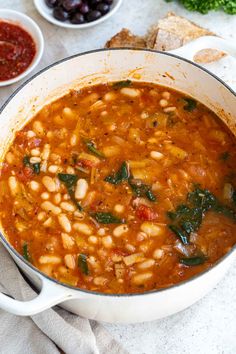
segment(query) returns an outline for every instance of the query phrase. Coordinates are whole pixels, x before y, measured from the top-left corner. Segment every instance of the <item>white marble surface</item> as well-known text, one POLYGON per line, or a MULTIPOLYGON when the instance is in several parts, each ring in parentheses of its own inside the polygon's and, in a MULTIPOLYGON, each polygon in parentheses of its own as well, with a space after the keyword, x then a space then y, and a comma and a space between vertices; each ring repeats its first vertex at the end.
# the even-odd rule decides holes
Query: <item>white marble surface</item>
MULTIPOLYGON (((165 319, 143 324, 127 325, 106 325, 107 329, 116 337, 131 354, 236 354, 236 267, 234 266, 220 284, 206 297, 190 308, 178 314, 165 319)), ((180 15, 185 16, 199 24, 210 29, 225 38, 229 38, 236 43, 236 16, 229 16, 221 12, 212 13, 208 15, 203 15, 188 12, 175 3, 166 3, 161 0, 125 0, 118 13, 108 21, 96 27, 86 30, 67 30, 55 27, 40 17, 34 9, 33 2, 28 0, 0 0, 0 8, 13 8, 29 14, 38 22, 42 29, 46 40, 46 54, 40 66, 42 67, 60 58, 80 52, 102 47, 108 38, 109 38, 123 27, 129 28, 138 34, 144 34, 150 25, 154 24, 169 11, 173 11, 180 15), (55 41, 56 35, 61 36, 55 48, 55 41)), ((207 67, 216 72, 232 86, 236 89, 236 60, 228 57, 222 60, 217 64, 212 64, 207 67)), ((16 86, 0 90, 0 102, 2 102, 16 86)))

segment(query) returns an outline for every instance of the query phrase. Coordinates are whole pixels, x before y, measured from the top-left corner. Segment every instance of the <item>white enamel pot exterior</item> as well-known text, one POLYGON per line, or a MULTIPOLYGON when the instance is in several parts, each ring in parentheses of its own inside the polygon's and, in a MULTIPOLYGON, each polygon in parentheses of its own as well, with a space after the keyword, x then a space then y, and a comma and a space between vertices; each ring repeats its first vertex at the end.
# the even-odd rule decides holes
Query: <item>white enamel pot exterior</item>
MULTIPOLYGON (((3 156, 6 149, 13 138, 14 132, 20 128, 40 109, 46 104, 67 93, 69 89, 74 89, 93 84, 126 79, 156 83, 181 91, 196 98, 217 113, 235 133, 236 119, 236 94, 221 81, 203 69, 179 57, 165 53, 145 50, 119 49, 97 51, 71 57, 53 65, 42 71, 27 82, 11 96, 0 112, 0 138, 2 143, 0 149, 0 156, 3 156)), ((14 250, 4 237, 4 231, 2 230, 1 241, 19 266, 31 281, 41 292, 34 300, 23 302, 12 299, 0 293, 0 308, 18 315, 33 315, 57 304, 74 313, 90 319, 115 323, 129 323, 149 321, 170 315, 186 308, 201 298, 216 285, 226 272, 236 255, 235 247, 210 269, 182 283, 167 289, 140 294, 126 295, 109 295, 81 290, 60 283, 42 274, 14 250)), ((233 46, 229 46, 228 50, 235 54, 233 46)))

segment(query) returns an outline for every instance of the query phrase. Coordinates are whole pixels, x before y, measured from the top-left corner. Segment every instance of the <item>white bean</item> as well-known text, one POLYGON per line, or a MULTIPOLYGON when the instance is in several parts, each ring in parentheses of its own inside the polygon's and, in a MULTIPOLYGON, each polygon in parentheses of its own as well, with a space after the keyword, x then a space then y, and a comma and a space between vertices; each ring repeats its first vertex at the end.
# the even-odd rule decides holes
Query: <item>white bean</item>
POLYGON ((119 204, 116 204, 114 207, 114 211, 117 213, 123 213, 125 209, 123 205, 119 204))
POLYGON ((75 198, 78 199, 83 199, 85 197, 88 190, 88 184, 86 180, 84 179, 79 179, 77 182, 77 183, 75 191, 75 198))
POLYGON ((42 211, 38 213, 37 218, 39 221, 43 221, 46 217, 46 213, 43 211, 42 211))
POLYGON ((151 222, 143 222, 141 226, 141 230, 147 234, 147 235, 152 236, 159 236, 163 234, 163 227, 160 226, 151 222))
POLYGON ((100 236, 104 236, 106 234, 106 230, 104 228, 100 228, 97 232, 98 235, 100 236))
POLYGON ((120 93, 126 96, 133 98, 140 96, 140 90, 132 88, 124 87, 126 88, 122 88, 120 91, 120 93))
POLYGON ((48 200, 50 196, 49 193, 45 192, 44 191, 41 195, 41 198, 44 200, 48 200))
POLYGON ((48 160, 50 153, 50 146, 49 144, 45 144, 42 152, 41 156, 43 160, 48 160))
POLYGON ((176 111, 176 107, 170 106, 172 107, 167 107, 162 110, 166 113, 168 113, 176 111))
POLYGON ((14 163, 15 159, 15 157, 13 153, 12 152, 8 152, 6 155, 6 159, 7 163, 12 164, 14 163))
POLYGON ((153 273, 149 272, 145 273, 139 274, 133 276, 132 281, 134 284, 139 285, 143 284, 150 279, 153 275, 153 273))
POLYGON ((127 225, 121 225, 117 226, 113 231, 113 235, 116 237, 120 237, 121 236, 125 233, 127 233, 129 229, 127 225))
POLYGON ((64 230, 65 232, 70 233, 71 231, 71 224, 68 218, 65 214, 61 214, 59 215, 58 216, 58 221, 61 226, 64 230))
POLYGON ((59 168, 57 165, 50 165, 48 168, 48 170, 49 172, 54 174, 58 172, 59 168))
POLYGON ((60 205, 61 208, 66 211, 70 212, 74 212, 76 208, 75 207, 74 205, 68 202, 61 202, 60 205))
POLYGON ((88 242, 92 244, 97 244, 98 242, 98 238, 97 237, 92 235, 93 236, 89 236, 88 238, 88 242))
POLYGON ((36 156, 34 156, 30 158, 30 162, 31 164, 40 163, 41 162, 41 158, 36 156))
POLYGON ((76 146, 78 142, 78 139, 76 134, 72 134, 70 140, 71 147, 72 146, 76 146))
POLYGON ((75 117, 75 113, 73 112, 71 108, 67 107, 65 107, 62 112, 64 117, 67 118, 73 118, 75 117))
POLYGON ((42 124, 41 121, 34 121, 33 125, 33 129, 36 134, 40 136, 43 136, 44 134, 44 129, 42 124))
POLYGON ((56 184, 54 180, 52 180, 54 179, 48 176, 44 176, 42 179, 42 182, 43 184, 49 192, 55 192, 56 190, 56 184))
POLYGON ((35 137, 36 136, 35 132, 31 131, 30 129, 27 133, 27 137, 30 138, 35 137))
POLYGON ((168 106, 168 101, 165 99, 161 99, 159 102, 160 106, 163 107, 163 108, 168 106))
POLYGON ((73 270, 74 268, 75 270, 76 264, 75 259, 73 255, 69 254, 67 254, 66 256, 65 254, 64 260, 65 264, 68 268, 73 270))
POLYGON ((32 189, 30 190, 37 191, 40 189, 40 184, 37 182, 32 180, 31 182, 30 180, 29 187, 32 189))
POLYGON ((73 226, 74 230, 78 231, 79 232, 89 236, 92 235, 93 231, 91 227, 88 225, 84 223, 74 223, 73 226))
POLYGON ((45 264, 49 263, 53 264, 57 264, 61 263, 61 258, 57 256, 51 255, 44 255, 39 258, 39 263, 41 264, 45 264))
POLYGON ((151 151, 150 153, 150 157, 156 160, 159 160, 163 158, 165 156, 163 154, 157 151, 151 151))
POLYGON ((76 219, 83 220, 84 218, 84 214, 81 212, 77 210, 74 212, 74 216, 76 219))
POLYGON ((113 244, 113 240, 111 236, 109 235, 102 238, 102 243, 105 248, 111 248, 113 244))
POLYGON ((153 258, 158 259, 162 258, 164 254, 164 251, 161 249, 157 249, 155 250, 154 250, 153 254, 153 258))
POLYGON ((138 263, 138 268, 141 269, 147 269, 153 267, 155 263, 155 260, 151 259, 148 259, 143 262, 139 264, 138 263))
POLYGON ((55 204, 59 204, 61 201, 61 194, 59 193, 57 193, 55 194, 53 199, 55 204))
POLYGON ((107 281, 107 278, 100 276, 99 277, 95 277, 93 281, 95 285, 99 286, 100 285, 102 286, 103 284, 104 286, 107 281))
POLYGON ((162 94, 162 97, 167 100, 171 99, 170 98, 170 93, 168 91, 164 91, 162 94))
POLYGON ((40 156, 40 150, 38 149, 32 149, 30 152, 32 156, 36 157, 40 156))
POLYGON ((65 249, 69 249, 73 247, 75 243, 73 238, 66 233, 61 233, 62 242, 63 246, 65 249))
POLYGON ((111 100, 115 100, 117 95, 113 92, 109 92, 104 95, 104 100, 108 102, 113 101, 111 100))
POLYGON ((46 201, 41 204, 41 208, 46 211, 51 212, 55 215, 57 215, 61 213, 61 208, 60 208, 56 206, 52 203, 50 201, 46 201))
POLYGON ((8 180, 8 183, 12 196, 16 196, 17 194, 18 192, 19 194, 21 187, 20 189, 20 185, 15 176, 10 176, 8 180))

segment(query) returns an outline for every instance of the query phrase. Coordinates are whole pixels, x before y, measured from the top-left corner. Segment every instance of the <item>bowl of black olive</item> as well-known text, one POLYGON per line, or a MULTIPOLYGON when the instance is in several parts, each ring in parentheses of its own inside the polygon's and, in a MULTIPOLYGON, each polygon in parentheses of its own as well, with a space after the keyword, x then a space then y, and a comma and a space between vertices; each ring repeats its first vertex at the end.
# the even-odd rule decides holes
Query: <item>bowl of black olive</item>
POLYGON ((113 15, 117 11, 121 4, 123 0, 34 0, 34 3, 38 11, 45 19, 54 24, 62 27, 69 28, 78 29, 90 27, 104 21, 113 15))

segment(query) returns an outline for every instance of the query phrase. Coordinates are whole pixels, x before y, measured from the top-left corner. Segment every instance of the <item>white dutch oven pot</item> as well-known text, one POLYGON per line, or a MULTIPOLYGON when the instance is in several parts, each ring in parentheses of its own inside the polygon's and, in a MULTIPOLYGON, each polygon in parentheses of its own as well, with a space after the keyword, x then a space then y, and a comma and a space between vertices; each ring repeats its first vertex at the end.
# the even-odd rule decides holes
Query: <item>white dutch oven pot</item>
MULTIPOLYGON (((25 83, 13 94, 0 111, 0 137, 1 141, 0 156, 3 156, 4 152, 13 138, 15 131, 20 129, 32 116, 46 104, 67 93, 69 89, 78 88, 89 85, 111 81, 130 79, 160 84, 183 92, 196 98, 218 114, 234 133, 235 132, 236 116, 236 94, 219 79, 200 67, 186 60, 172 54, 145 50, 118 49, 96 51, 77 55, 54 64, 43 70, 25 83)), ((77 289, 60 283, 46 276, 26 261, 12 247, 4 237, 4 231, 2 230, 1 241, 18 265, 30 280, 40 291, 39 295, 30 301, 23 302, 10 298, 4 294, 0 294, 0 308, 18 315, 32 315, 40 312, 54 305, 59 304, 64 308, 83 317, 100 321, 129 323, 153 320, 173 314, 186 308, 201 298, 216 285, 226 272, 236 255, 236 246, 210 269, 182 283, 169 288, 140 294, 124 295, 109 295, 77 289)), ((176 51, 180 55, 185 55, 191 60, 195 51, 207 47, 223 49, 236 56, 236 51, 234 47, 223 40, 209 36, 196 41, 176 51)))

